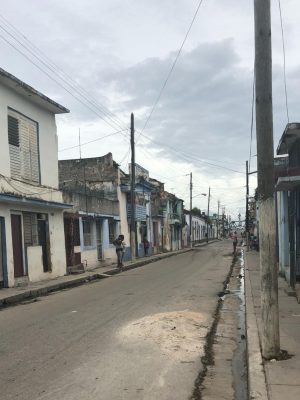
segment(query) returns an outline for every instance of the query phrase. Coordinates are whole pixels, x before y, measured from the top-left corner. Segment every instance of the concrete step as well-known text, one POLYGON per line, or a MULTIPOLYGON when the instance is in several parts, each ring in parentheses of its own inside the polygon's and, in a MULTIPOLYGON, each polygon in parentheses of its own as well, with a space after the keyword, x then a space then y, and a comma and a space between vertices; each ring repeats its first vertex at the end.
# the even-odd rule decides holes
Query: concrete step
POLYGON ((68 266, 67 269, 67 273, 70 274, 81 274, 85 272, 83 263, 80 264, 79 264, 72 266, 68 266))

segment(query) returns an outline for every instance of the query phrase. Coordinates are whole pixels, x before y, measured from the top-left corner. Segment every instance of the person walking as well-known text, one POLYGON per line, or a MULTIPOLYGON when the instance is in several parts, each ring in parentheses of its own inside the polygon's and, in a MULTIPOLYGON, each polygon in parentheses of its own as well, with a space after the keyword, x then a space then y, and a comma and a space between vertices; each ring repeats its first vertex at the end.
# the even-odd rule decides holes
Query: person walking
POLYGON ((118 264, 118 268, 122 270, 123 266, 123 258, 125 250, 125 248, 124 235, 120 234, 116 240, 113 243, 116 249, 117 258, 118 264))
POLYGON ((235 231, 232 236, 233 244, 233 255, 236 255, 236 251, 238 240, 237 232, 235 231))

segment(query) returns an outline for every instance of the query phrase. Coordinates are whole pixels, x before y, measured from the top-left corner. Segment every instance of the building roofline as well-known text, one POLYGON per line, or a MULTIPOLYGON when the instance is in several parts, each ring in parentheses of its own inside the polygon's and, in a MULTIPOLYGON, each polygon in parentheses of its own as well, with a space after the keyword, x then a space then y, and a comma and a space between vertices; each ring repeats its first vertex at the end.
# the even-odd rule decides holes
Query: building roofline
POLYGON ((10 88, 19 94, 27 98, 34 103, 38 104, 41 107, 55 114, 69 113, 70 111, 66 108, 48 97, 32 87, 11 74, 0 67, 0 82, 6 86, 10 88))

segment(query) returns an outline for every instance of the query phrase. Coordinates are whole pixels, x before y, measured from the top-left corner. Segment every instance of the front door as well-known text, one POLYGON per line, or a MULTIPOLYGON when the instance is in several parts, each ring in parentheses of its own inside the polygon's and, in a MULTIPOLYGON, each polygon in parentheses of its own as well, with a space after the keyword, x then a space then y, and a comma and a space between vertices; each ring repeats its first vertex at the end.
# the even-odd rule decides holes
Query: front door
POLYGON ((21 215, 13 214, 11 216, 12 239, 13 250, 14 272, 14 276, 15 278, 24 276, 24 270, 23 253, 22 230, 22 226, 21 215))
POLYGON ((45 273, 46 272, 50 271, 50 258, 48 234, 49 229, 48 228, 48 221, 45 219, 38 219, 38 240, 39 244, 42 248, 43 269, 45 273))

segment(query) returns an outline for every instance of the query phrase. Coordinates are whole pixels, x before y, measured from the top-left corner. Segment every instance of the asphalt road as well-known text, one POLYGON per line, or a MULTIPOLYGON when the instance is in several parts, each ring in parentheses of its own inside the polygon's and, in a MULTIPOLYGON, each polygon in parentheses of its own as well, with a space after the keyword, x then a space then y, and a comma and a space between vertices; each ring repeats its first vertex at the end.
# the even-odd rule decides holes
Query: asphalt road
POLYGON ((16 399, 29 400, 115 400, 156 399, 165 400, 188 399, 192 394, 195 380, 202 367, 201 360, 206 335, 212 323, 212 317, 218 301, 217 293, 222 289, 222 283, 228 273, 231 262, 231 244, 226 241, 208 245, 197 250, 173 257, 96 282, 40 298, 37 302, 4 309, 0 313, 0 400, 16 399))

